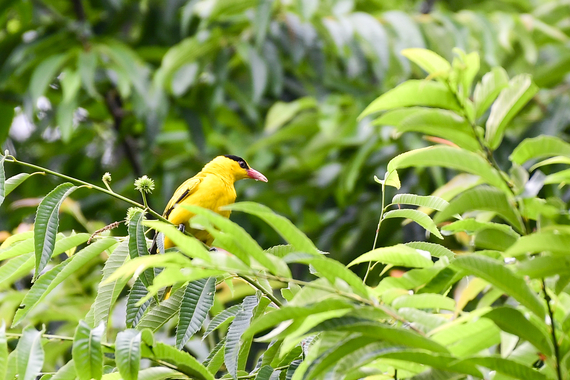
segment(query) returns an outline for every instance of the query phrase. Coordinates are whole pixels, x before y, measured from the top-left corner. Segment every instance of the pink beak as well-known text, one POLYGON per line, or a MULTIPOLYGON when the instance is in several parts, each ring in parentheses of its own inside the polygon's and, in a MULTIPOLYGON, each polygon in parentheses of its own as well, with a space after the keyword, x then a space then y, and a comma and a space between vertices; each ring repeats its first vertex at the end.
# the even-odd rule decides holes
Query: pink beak
POLYGON ((263 174, 256 170, 252 168, 251 168, 247 170, 247 176, 248 174, 249 178, 254 179, 257 181, 269 182, 268 181, 268 180, 263 174))

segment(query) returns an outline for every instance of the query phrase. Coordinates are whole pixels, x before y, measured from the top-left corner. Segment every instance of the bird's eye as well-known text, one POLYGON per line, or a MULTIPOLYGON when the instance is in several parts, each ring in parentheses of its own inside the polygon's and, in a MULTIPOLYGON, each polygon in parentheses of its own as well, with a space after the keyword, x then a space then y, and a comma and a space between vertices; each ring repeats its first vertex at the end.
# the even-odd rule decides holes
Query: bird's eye
POLYGON ((247 169, 247 166, 245 162, 243 161, 239 161, 239 164, 241 168, 246 169, 247 169))

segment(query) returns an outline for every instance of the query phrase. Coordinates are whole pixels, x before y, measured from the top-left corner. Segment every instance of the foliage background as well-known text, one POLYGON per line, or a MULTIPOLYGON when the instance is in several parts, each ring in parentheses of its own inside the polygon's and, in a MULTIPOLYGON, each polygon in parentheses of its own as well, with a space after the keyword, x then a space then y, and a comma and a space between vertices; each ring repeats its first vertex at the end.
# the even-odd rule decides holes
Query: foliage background
MULTIPOLYGON (((453 46, 482 54, 482 72, 502 64, 511 75, 530 71, 538 85, 547 88, 516 123, 507 151, 522 137, 542 133, 563 134, 568 125, 568 88, 564 79, 570 67, 568 48, 568 3, 563 1, 520 1, 434 2, 408 1, 223 1, 4 1, 2 13, 0 91, 3 114, 3 141, 10 123, 14 126, 3 146, 22 158, 79 178, 97 182, 105 171, 112 172, 114 189, 134 197, 133 179, 145 173, 155 179, 158 191, 152 196, 151 205, 160 211, 177 185, 200 169, 203 164, 218 154, 240 154, 271 179, 268 184, 239 183, 239 198, 258 201, 287 216, 324 249, 345 262, 370 248, 380 206, 377 186, 372 175, 382 176, 388 159, 401 151, 429 144, 412 135, 393 141, 388 128, 372 127, 367 119, 357 123, 356 117, 372 99, 406 79, 423 76, 421 71, 398 53, 405 47, 428 47, 450 60, 453 46), (10 110, 18 106, 15 122, 11 123, 10 110)), ((112 199, 83 191, 72 196, 87 219, 81 227, 70 216, 62 219, 65 229, 88 230, 123 218, 125 206, 112 199)), ((403 190, 426 194, 446 181, 446 173, 435 168, 403 177, 403 190)), ((380 237, 382 246, 422 238, 423 232, 411 226, 400 230, 397 222, 385 224, 380 237)), ((34 211, 24 200, 0 217, 2 229, 11 231, 23 220, 31 222, 34 211)), ((12 199, 34 198, 54 187, 57 179, 38 176, 15 192, 12 199)), ((253 220, 238 220, 265 246, 277 244, 280 238, 253 220)))
MULTIPOLYGON (((399 153, 431 144, 419 136, 410 133, 394 141, 391 128, 373 126, 370 119, 357 120, 357 116, 374 98, 407 79, 424 77, 423 71, 398 53, 408 47, 426 47, 451 60, 454 47, 481 53, 481 74, 502 65, 511 76, 528 72, 542 89, 512 124, 496 156, 500 167, 508 169, 507 156, 523 138, 544 134, 557 135, 565 139, 570 118, 568 75, 570 68, 570 4, 566 1, 424 1, 228 1, 76 1, 3 1, 2 28, 0 35, 0 119, 2 147, 22 160, 36 163, 96 183, 106 171, 113 173, 113 189, 134 199, 137 195, 131 183, 143 173, 155 179, 158 191, 151 197, 151 205, 159 211, 179 183, 196 172, 213 156, 230 153, 240 155, 271 179, 268 184, 242 182, 238 186, 239 199, 259 201, 288 218, 311 237, 319 249, 331 252, 331 257, 348 262, 371 248, 380 207, 379 189, 372 176, 383 177, 388 161, 399 153)), ((60 229, 90 232, 125 216, 126 204, 82 189, 64 203, 60 229)), ((38 198, 61 182, 56 178, 36 175, 10 194, 10 208, 0 215, 0 229, 10 233, 33 222, 38 198)), ((87 313, 103 264, 99 261, 74 274, 75 284, 81 284, 60 303, 52 299, 42 320, 58 320, 62 314, 75 323, 87 313)), ((433 168, 401 172, 402 192, 428 194, 452 177, 446 170, 433 168)), ((402 229, 398 220, 386 220, 380 232, 380 245, 387 246, 404 241, 425 240, 424 230, 411 224, 402 229)), ((264 248, 283 242, 278 235, 258 220, 237 213, 234 217, 264 248)), ((10 316, 23 297, 21 292, 3 292, 3 316, 10 316)), ((564 188, 548 187, 543 196, 557 195, 568 201, 564 188)), ((70 348, 64 343, 48 353, 56 357, 70 348)), ((60 332, 71 336, 73 329, 66 325, 60 332)), ((13 166, 7 165, 8 177, 18 172, 13 166)), ((125 236, 125 226, 114 233, 125 236)), ((28 287, 27 281, 19 281, 18 287, 28 287)), ((353 268, 362 274, 367 267, 353 268)))

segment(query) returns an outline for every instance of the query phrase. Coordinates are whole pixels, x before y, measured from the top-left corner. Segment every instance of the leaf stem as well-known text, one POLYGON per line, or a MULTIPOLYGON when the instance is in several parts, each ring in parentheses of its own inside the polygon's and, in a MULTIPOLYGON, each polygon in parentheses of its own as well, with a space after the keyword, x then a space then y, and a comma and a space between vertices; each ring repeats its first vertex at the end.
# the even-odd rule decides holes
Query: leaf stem
MULTIPOLYGON (((385 187, 386 175, 385 178, 383 182, 382 181, 381 198, 381 211, 380 215, 379 220, 375 234, 372 250, 376 249, 377 241, 379 234, 380 227, 383 220, 383 216, 385 211, 385 187)), ((363 282, 365 284, 368 276, 370 272, 373 267, 371 260, 370 262, 369 260, 367 269, 364 277, 363 282)))
POLYGON ((544 278, 541 279, 542 283, 542 288, 547 307, 550 320, 551 328, 551 333, 554 349, 556 365, 557 376, 558 380, 562 380, 562 378, 559 347, 557 342, 555 321, 552 309, 550 303, 551 299, 546 290, 546 286, 544 278))
MULTIPOLYGON (((60 335, 46 334, 42 334, 42 338, 50 340, 70 341, 72 342, 74 341, 74 337, 64 336, 60 335)), ((7 332, 4 334, 8 337, 16 338, 20 338, 24 335, 21 333, 11 333, 7 332)), ((101 342, 101 345, 109 348, 113 348, 113 345, 108 343, 101 342)))
POLYGON ((5 161, 6 162, 12 162, 41 171, 67 180, 73 182, 83 185, 88 188, 93 189, 111 196, 137 207, 144 209, 147 209, 148 212, 156 218, 161 221, 171 224, 169 221, 155 211, 149 208, 146 204, 146 200, 143 195, 143 200, 145 200, 145 205, 139 203, 112 191, 92 184, 73 177, 68 176, 48 169, 46 168, 22 161, 18 161, 15 157, 11 155, 7 155, 5 161))
POLYGON ((255 288, 259 290, 270 299, 273 303, 279 307, 279 308, 283 306, 282 302, 277 299, 274 295, 262 286, 249 277, 245 275, 239 275, 238 277, 242 279, 251 285, 255 288))

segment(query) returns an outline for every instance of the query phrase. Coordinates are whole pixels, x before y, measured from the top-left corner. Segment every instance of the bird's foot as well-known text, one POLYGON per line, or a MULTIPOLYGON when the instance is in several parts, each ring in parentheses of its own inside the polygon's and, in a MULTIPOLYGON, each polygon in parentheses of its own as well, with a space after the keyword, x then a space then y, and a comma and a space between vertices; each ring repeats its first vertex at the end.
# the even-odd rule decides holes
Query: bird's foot
POLYGON ((183 233, 185 232, 185 224, 182 223, 178 225, 178 230, 183 233))

